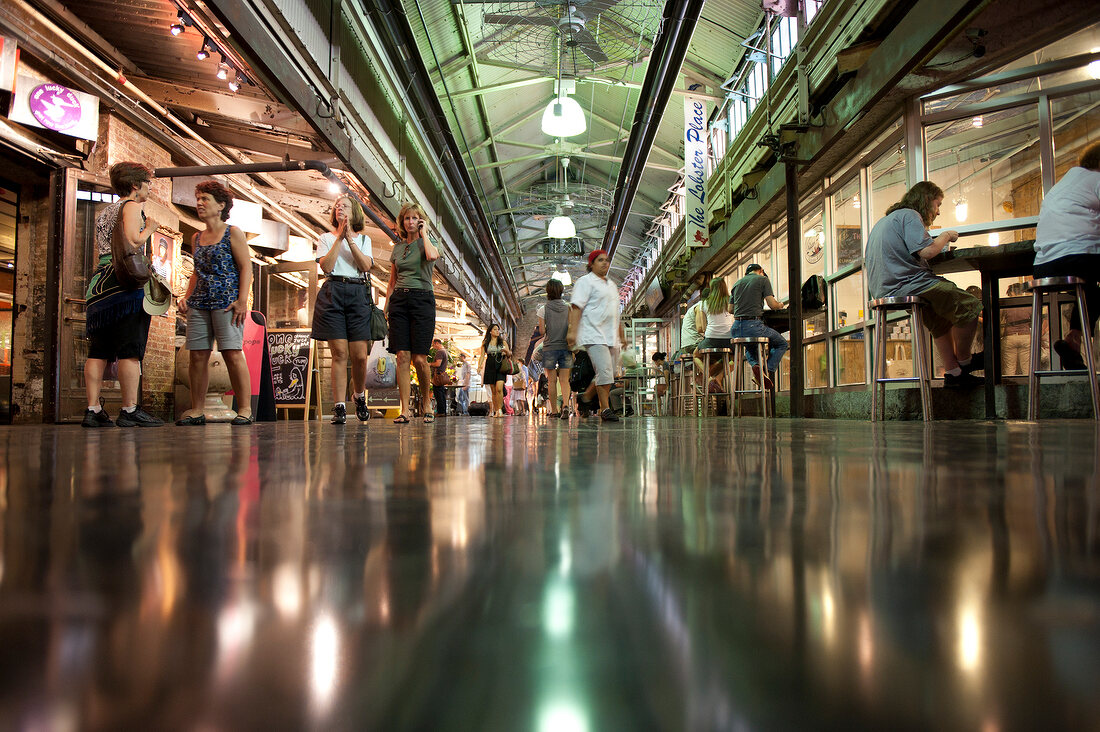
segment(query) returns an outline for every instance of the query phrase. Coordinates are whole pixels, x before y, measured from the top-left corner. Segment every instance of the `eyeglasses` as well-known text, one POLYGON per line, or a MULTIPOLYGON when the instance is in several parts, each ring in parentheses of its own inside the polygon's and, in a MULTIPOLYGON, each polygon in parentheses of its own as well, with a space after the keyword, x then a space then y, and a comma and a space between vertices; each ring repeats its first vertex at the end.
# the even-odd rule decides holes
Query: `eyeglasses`
POLYGON ((409 256, 411 249, 411 244, 407 242, 403 253, 402 258, 406 258, 409 256))

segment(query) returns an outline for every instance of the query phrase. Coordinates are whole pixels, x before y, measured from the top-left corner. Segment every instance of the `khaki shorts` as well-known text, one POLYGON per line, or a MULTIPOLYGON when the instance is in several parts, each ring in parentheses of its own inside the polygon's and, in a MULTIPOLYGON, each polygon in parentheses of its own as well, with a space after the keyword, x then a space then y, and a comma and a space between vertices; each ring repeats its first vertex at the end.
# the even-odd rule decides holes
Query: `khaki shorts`
POLYGON ((930 303, 930 308, 923 309, 923 323, 934 338, 948 333, 952 327, 965 325, 977 320, 982 310, 982 305, 979 299, 959 288, 949 281, 943 280, 918 295, 930 303))

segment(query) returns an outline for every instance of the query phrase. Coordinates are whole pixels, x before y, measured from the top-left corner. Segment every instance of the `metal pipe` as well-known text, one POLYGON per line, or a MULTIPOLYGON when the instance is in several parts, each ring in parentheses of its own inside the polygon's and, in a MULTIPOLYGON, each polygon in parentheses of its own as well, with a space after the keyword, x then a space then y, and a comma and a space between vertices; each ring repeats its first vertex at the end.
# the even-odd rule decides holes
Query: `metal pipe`
POLYGON ((604 238, 603 247, 613 258, 657 132, 660 121, 676 83, 679 70, 683 64, 695 28, 701 15, 704 0, 675 0, 667 5, 662 24, 662 32, 654 48, 643 85, 617 183, 615 201, 604 238))
POLYGON ((790 324, 790 356, 789 360, 790 382, 790 416, 796 418, 803 417, 804 373, 804 357, 803 344, 804 328, 801 297, 802 253, 798 201, 797 161, 786 161, 785 166, 787 247, 788 263, 788 304, 790 324))

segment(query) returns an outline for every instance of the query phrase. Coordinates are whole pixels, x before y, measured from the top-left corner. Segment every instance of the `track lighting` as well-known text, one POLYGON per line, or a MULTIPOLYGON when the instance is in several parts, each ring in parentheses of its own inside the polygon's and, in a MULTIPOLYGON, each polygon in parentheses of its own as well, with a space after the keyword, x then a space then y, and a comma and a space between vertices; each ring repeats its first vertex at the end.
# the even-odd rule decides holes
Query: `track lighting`
POLYGON ((221 56, 221 62, 219 63, 216 75, 219 80, 225 80, 228 78, 230 67, 226 60, 226 59, 223 53, 221 56))
POLYGON ((204 38, 202 46, 196 54, 196 58, 201 61, 206 60, 210 56, 211 48, 209 39, 204 38))
POLYGON ((179 36, 184 32, 186 28, 192 25, 191 21, 185 13, 182 10, 177 13, 177 22, 171 25, 170 26, 170 31, 173 36, 179 36))

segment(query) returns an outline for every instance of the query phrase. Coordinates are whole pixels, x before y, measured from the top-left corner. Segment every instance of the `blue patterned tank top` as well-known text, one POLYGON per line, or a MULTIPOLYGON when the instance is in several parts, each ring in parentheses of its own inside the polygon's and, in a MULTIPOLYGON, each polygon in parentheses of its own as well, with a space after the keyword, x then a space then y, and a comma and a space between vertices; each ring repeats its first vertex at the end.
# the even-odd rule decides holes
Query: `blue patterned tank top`
POLYGON ((194 251, 194 270, 197 276, 195 291, 186 300, 189 307, 209 310, 224 309, 228 307, 238 298, 240 276, 232 254, 230 239, 232 226, 226 226, 223 236, 216 244, 203 246, 195 242, 194 251))

